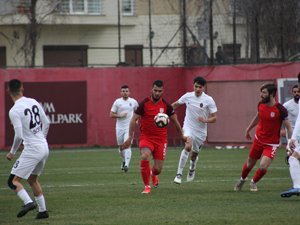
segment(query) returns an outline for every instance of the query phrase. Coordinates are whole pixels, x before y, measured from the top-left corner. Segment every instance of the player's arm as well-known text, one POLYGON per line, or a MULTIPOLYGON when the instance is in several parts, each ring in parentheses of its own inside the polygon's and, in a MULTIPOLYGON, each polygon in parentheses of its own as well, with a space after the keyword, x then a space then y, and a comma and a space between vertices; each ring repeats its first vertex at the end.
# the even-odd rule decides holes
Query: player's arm
POLYGON ((41 106, 40 107, 40 113, 42 125, 42 131, 44 135, 45 139, 46 138, 50 127, 50 123, 49 119, 46 115, 45 112, 41 106))
POLYGON ((22 133, 22 124, 20 118, 14 113, 10 112, 9 115, 11 121, 13 125, 15 134, 14 133, 14 138, 12 146, 9 153, 6 156, 6 157, 8 160, 12 160, 14 156, 22 142, 23 138, 22 133))
POLYGON ((187 137, 185 137, 183 131, 179 122, 177 118, 177 116, 178 115, 174 114, 170 116, 171 121, 173 122, 177 131, 180 135, 182 140, 184 140, 186 143, 187 137))
POLYGON ((110 113, 110 117, 113 118, 121 118, 126 117, 127 113, 121 113, 119 114, 115 112, 111 111, 110 113))
POLYGON ((128 148, 129 148, 132 142, 134 136, 134 132, 135 130, 136 124, 140 117, 140 115, 139 115, 135 113, 134 113, 130 121, 129 127, 129 131, 127 140, 125 141, 121 147, 121 150, 128 148))
POLYGON ((251 139, 250 131, 258 124, 259 120, 259 116, 258 111, 250 123, 246 130, 246 131, 245 135, 248 140, 252 140, 251 139))
POLYGON ((203 123, 215 123, 217 119, 217 113, 215 112, 216 113, 211 113, 207 119, 203 117, 198 117, 198 120, 203 123))
POLYGON ((181 104, 177 101, 171 104, 171 105, 174 110, 180 106, 181 104))

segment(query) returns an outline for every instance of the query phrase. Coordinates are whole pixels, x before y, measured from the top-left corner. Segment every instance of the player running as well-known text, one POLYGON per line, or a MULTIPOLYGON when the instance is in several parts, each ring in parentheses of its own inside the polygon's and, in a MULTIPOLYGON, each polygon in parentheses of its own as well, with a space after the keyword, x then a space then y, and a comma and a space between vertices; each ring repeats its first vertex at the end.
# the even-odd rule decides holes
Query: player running
POLYGON ((157 127, 154 122, 154 117, 159 113, 164 113, 168 115, 170 119, 174 122, 176 129, 180 134, 184 142, 186 139, 183 135, 181 127, 177 119, 177 117, 171 105, 166 102, 162 97, 164 89, 163 88, 163 81, 157 80, 153 82, 152 88, 152 92, 151 96, 143 100, 135 111, 130 123, 129 134, 128 138, 123 145, 122 148, 125 149, 129 147, 132 141, 135 128, 137 120, 140 119, 140 138, 139 145, 141 158, 140 165, 140 170, 143 181, 145 187, 142 194, 148 194, 151 192, 150 181, 150 176, 152 179, 153 187, 158 187, 159 180, 158 177, 162 170, 167 148, 167 127, 161 128, 157 127), (152 169, 150 169, 150 157, 153 156, 154 162, 152 169))
POLYGON ((129 128, 129 124, 134 111, 137 108, 138 104, 136 100, 130 97, 129 98, 130 93, 129 88, 126 84, 121 87, 121 98, 116 99, 113 104, 111 109, 110 116, 112 118, 116 118, 116 135, 117 143, 119 147, 119 152, 121 156, 122 160, 122 162, 121 169, 125 172, 129 171, 128 170, 132 154, 131 147, 121 150, 121 146, 128 137, 129 128))

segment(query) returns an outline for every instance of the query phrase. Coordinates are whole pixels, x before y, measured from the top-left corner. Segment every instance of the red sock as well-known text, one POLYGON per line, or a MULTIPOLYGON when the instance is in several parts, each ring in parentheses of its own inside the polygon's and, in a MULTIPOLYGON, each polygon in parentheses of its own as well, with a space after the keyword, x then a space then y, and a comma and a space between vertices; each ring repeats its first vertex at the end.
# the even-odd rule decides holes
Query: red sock
POLYGON ((256 184, 267 172, 267 170, 265 169, 261 170, 263 169, 258 168, 253 178, 253 180, 256 184))
POLYGON ((148 160, 141 160, 140 163, 140 170, 143 181, 145 186, 149 186, 150 184, 150 164, 148 160))
POLYGON ((242 176, 241 174, 242 179, 248 178, 247 177, 252 168, 247 168, 247 163, 245 163, 242 170, 242 176))

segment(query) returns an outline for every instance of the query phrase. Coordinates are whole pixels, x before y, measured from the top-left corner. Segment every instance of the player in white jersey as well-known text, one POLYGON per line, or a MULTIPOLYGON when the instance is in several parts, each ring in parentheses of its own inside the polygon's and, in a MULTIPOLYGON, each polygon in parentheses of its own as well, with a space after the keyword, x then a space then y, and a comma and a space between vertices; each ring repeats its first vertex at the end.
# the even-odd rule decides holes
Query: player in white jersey
POLYGON ((24 179, 29 183, 35 197, 35 200, 38 206, 38 213, 35 219, 41 219, 48 218, 49 215, 46 209, 45 199, 42 190, 41 186, 38 180, 38 177, 42 172, 49 153, 48 145, 45 137, 47 135, 50 123, 42 107, 36 100, 29 98, 23 96, 23 85, 18 79, 9 80, 8 91, 11 97, 14 102, 14 106, 9 110, 9 116, 15 132, 13 144, 10 151, 6 156, 7 159, 11 161, 23 141, 24 148, 19 158, 15 161, 8 180, 8 185, 17 195, 23 202, 23 206, 17 215, 17 217, 21 217, 31 210, 35 209, 36 205, 22 185, 21 180, 24 179))
MULTIPOLYGON (((285 102, 283 105, 287 110, 288 112, 288 119, 290 122, 292 129, 294 129, 299 109, 298 111, 299 106, 298 105, 300 94, 300 92, 298 88, 298 85, 294 85, 292 89, 292 94, 293 98, 285 102)), ((288 139, 286 136, 287 132, 285 127, 285 130, 284 127, 281 131, 281 135, 285 137, 284 140, 284 141, 288 139)), ((286 161, 288 165, 289 154, 287 151, 286 160, 286 161)))
POLYGON ((122 160, 122 162, 121 169, 125 171, 126 172, 128 171, 129 165, 131 158, 132 152, 130 147, 126 149, 121 150, 121 146, 125 141, 128 137, 129 127, 130 121, 134 111, 138 106, 138 102, 134 99, 130 97, 129 98, 130 93, 129 88, 126 84, 121 87, 121 98, 116 99, 113 104, 111 110, 110 115, 112 118, 116 118, 116 135, 117 143, 119 147, 119 152, 121 156, 122 160))
POLYGON ((194 80, 194 92, 188 92, 182 96, 179 100, 173 103, 172 106, 175 110, 179 106, 185 104, 186 108, 184 123, 183 128, 184 134, 187 138, 184 148, 181 153, 178 166, 177 174, 174 180, 174 183, 180 184, 182 176, 183 170, 189 157, 190 152, 192 152, 191 155, 189 171, 187 177, 188 182, 194 181, 196 165, 198 160, 198 155, 206 139, 207 135, 207 123, 215 123, 217 118, 217 107, 213 98, 205 93, 204 91, 207 81, 202 77, 196 77, 194 80))
MULTIPOLYGON (((298 114, 295 125, 293 131, 292 136, 290 140, 288 140, 287 146, 287 150, 289 151, 291 155, 288 160, 289 164, 290 175, 293 183, 293 188, 281 193, 281 197, 290 197, 294 195, 300 196, 300 114, 298 114)), ((300 91, 300 72, 298 75, 298 87, 300 91)), ((298 110, 300 110, 300 104, 298 104, 298 110)))

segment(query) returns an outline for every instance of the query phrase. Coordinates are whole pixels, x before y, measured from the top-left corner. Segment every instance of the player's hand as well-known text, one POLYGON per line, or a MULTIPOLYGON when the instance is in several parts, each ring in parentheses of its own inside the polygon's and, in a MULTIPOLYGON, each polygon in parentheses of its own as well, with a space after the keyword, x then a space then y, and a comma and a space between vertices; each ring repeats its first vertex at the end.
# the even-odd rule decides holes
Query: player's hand
POLYGON ((130 147, 131 143, 131 141, 132 141, 129 137, 123 144, 121 147, 121 151, 122 150, 126 149, 130 147))
POLYGON ((294 139, 288 139, 288 140, 287 144, 286 149, 289 154, 292 154, 293 153, 296 146, 295 144, 296 140, 294 139))
POLYGON ((245 136, 247 140, 251 140, 252 139, 249 131, 247 130, 245 134, 245 136))
POLYGON ((10 161, 14 158, 14 155, 13 154, 9 152, 6 156, 6 159, 10 161))
POLYGON ((187 137, 183 135, 182 135, 181 139, 185 142, 183 143, 187 142, 187 137))
POLYGON ((198 121, 203 123, 207 123, 207 119, 206 119, 203 117, 198 117, 198 121))
POLYGON ((126 112, 121 113, 119 114, 120 118, 125 118, 126 117, 128 113, 126 112))

